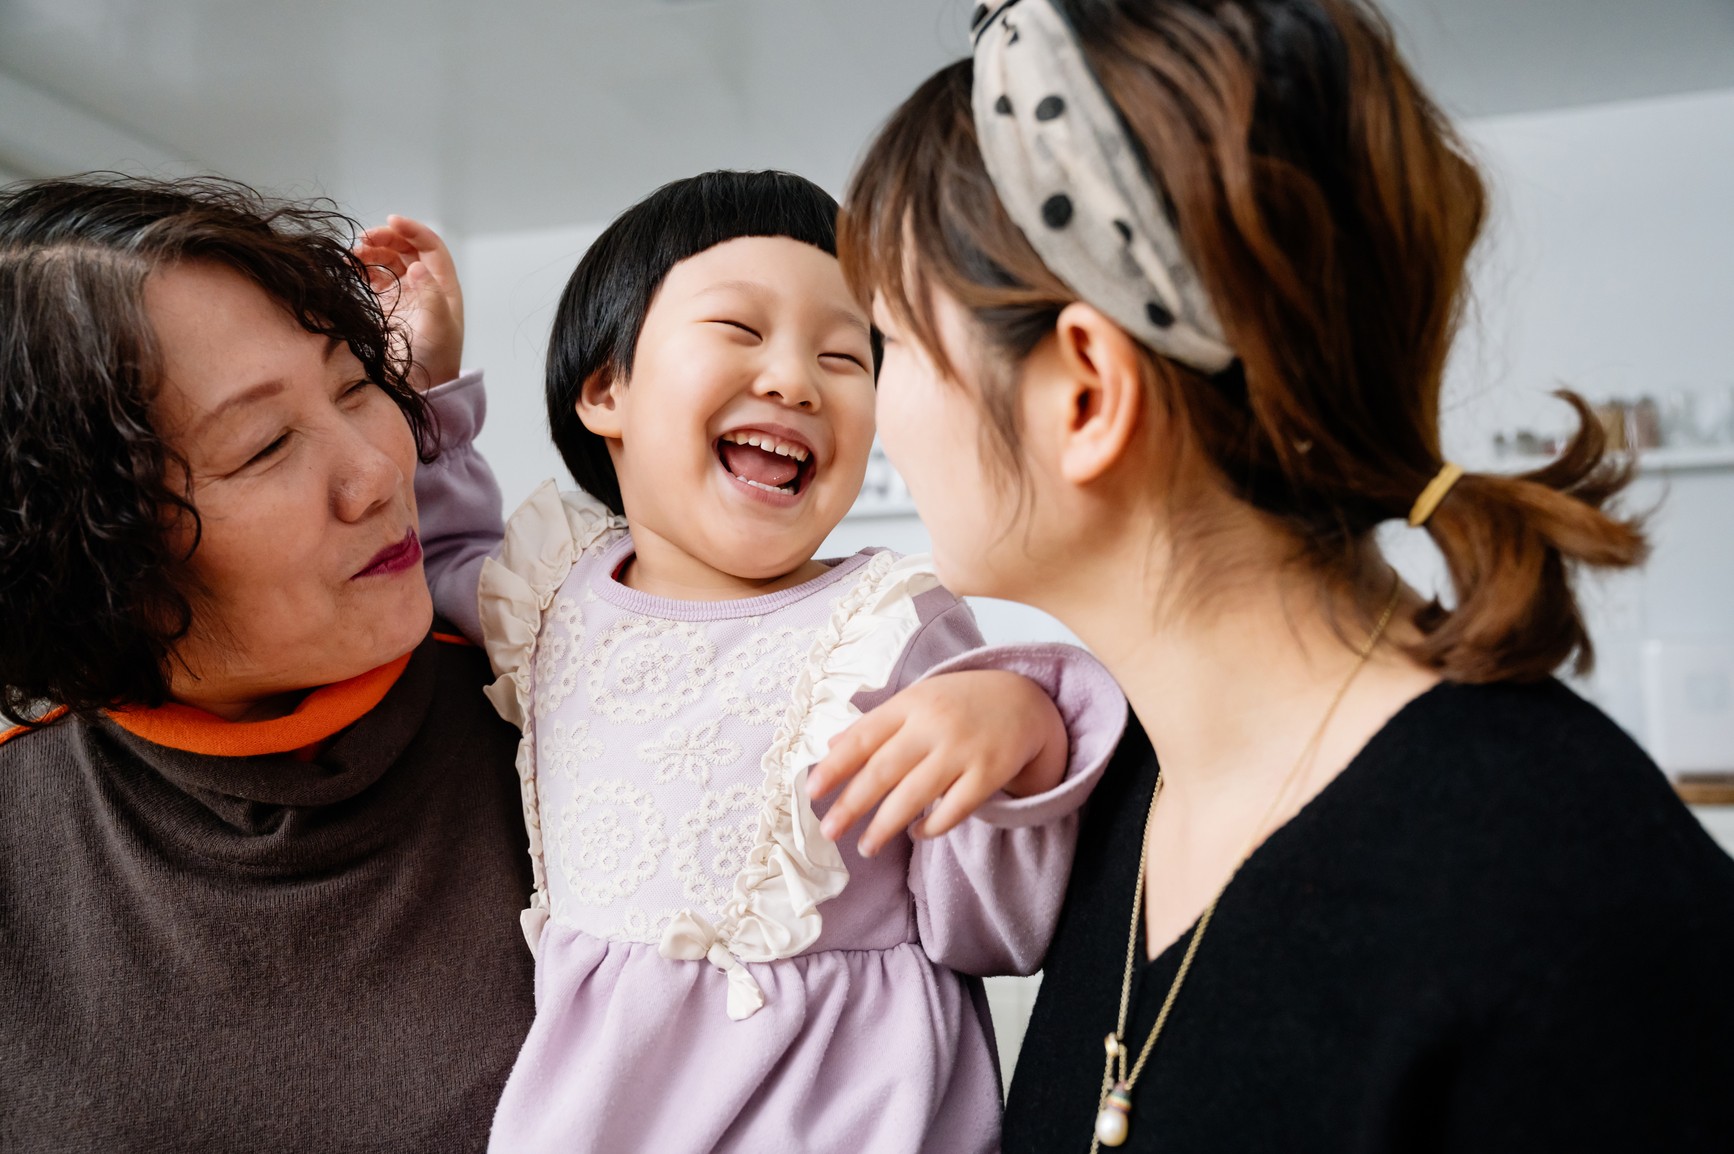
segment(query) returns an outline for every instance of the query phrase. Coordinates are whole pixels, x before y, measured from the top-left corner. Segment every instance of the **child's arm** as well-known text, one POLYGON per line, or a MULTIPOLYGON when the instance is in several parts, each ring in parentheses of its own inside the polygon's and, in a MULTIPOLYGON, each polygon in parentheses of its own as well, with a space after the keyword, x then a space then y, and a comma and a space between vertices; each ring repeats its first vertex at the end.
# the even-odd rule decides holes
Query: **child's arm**
POLYGON ((475 595, 482 562, 498 547, 503 534, 502 498, 493 473, 473 444, 486 416, 486 398, 480 372, 460 373, 464 327, 461 289, 449 251, 434 230, 405 217, 390 216, 386 225, 365 231, 355 250, 368 266, 371 286, 407 341, 411 360, 410 381, 427 399, 439 437, 439 456, 417 469, 415 482, 425 573, 437 615, 451 621, 472 641, 482 640, 475 595))
POLYGON ((504 533, 501 492, 489 465, 473 443, 487 413, 482 374, 473 370, 426 392, 440 428, 440 453, 433 461, 418 467, 415 480, 425 571, 436 614, 454 624, 470 641, 483 642, 476 595, 483 562, 497 551, 504 533))
POLYGON ((933 959, 960 971, 979 974, 1034 972, 1047 950, 1069 877, 1079 810, 1112 753, 1128 716, 1124 697, 1104 668, 1084 651, 1067 645, 1039 644, 985 648, 968 608, 941 588, 918 598, 945 600, 908 648, 890 686, 855 699, 858 707, 875 709, 836 740, 808 779, 815 797, 849 783, 824 817, 825 832, 835 839, 875 807, 880 808, 860 840, 863 852, 873 852, 932 806, 926 818, 915 825, 909 878, 922 943, 933 959))

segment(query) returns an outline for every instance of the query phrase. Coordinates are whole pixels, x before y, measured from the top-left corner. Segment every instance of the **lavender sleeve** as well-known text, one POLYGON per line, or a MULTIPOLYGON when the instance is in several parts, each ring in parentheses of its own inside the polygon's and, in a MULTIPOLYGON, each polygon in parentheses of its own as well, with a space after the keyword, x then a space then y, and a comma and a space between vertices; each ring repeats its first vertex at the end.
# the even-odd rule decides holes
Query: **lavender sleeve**
POLYGON ((503 538, 502 495, 492 471, 473 443, 487 414, 482 372, 471 371, 424 394, 438 423, 441 450, 434 461, 418 466, 415 481, 425 572, 436 614, 454 623, 471 641, 482 643, 476 590, 482 564, 503 538))
POLYGON ((924 677, 967 670, 998 670, 1027 676, 1049 693, 1060 711, 1069 739, 1068 765, 1062 782, 1046 793, 1020 798, 997 794, 947 835, 915 841, 909 876, 921 942, 931 958, 957 971, 979 975, 1033 972, 1040 967, 1052 936, 1069 878, 1078 825, 1078 811, 1098 781, 1126 724, 1128 704, 1106 669, 1084 650, 1069 645, 1045 643, 985 647, 968 606, 941 588, 916 598, 925 624, 906 649, 892 680, 884 689, 858 695, 854 703, 864 711, 924 677))

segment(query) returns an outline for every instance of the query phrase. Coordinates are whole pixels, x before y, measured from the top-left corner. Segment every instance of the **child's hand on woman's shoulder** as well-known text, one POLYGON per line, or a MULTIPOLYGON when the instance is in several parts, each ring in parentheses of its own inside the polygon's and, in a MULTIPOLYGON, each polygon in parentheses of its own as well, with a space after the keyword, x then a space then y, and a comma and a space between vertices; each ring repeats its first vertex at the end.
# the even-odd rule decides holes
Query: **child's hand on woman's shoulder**
POLYGON ((848 783, 823 820, 823 831, 834 841, 877 804, 878 810, 859 840, 859 851, 868 857, 932 807, 911 831, 914 837, 936 837, 953 828, 996 792, 1025 797, 1056 787, 1063 777, 1069 754, 1068 736, 1062 717, 1045 689, 1017 674, 987 669, 938 674, 910 686, 867 714, 832 742, 829 752, 809 773, 810 792, 818 798, 848 783))
POLYGON ((445 243, 430 227, 409 218, 391 214, 385 225, 366 230, 355 246, 356 255, 368 265, 370 284, 386 312, 407 336, 412 363, 409 383, 420 392, 458 377, 461 367, 464 326, 462 295, 453 260, 445 243))

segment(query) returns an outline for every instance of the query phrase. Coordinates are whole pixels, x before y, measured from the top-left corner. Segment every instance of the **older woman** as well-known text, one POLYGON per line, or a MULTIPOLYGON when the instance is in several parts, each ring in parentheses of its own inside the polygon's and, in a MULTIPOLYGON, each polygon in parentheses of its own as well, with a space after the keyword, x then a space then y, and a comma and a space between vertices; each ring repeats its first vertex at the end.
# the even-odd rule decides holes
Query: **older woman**
MULTIPOLYGON (((235 185, 76 181, 26 185, 0 196, 0 705, 19 726, 0 737, 0 1147, 9 1150, 240 1149, 354 1151, 479 1149, 532 1008, 530 959, 514 924, 530 879, 512 759, 516 740, 480 693, 490 674, 481 652, 436 631, 425 572, 454 590, 452 614, 473 616, 473 561, 498 528, 498 493, 469 444, 482 417, 479 380, 464 377, 431 393, 444 451, 417 475, 433 422, 341 219, 306 207, 271 205, 235 185), (480 521, 452 522, 455 495, 480 521)), ((438 281, 445 255, 432 235, 407 222, 378 240, 382 264, 405 266, 387 250, 422 251, 400 307, 428 324, 461 327, 461 302, 438 281)), ((422 379, 446 380, 457 366, 423 365, 422 379)))
POLYGON ((1636 526, 1603 509, 1624 482, 1591 422, 1552 464, 1523 477, 1465 474, 1439 454, 1438 392, 1484 202, 1480 180, 1444 120, 1409 75, 1372 7, 1354 0, 1010 0, 977 8, 975 58, 940 71, 900 109, 864 159, 845 210, 843 262, 885 329, 879 430, 932 530, 939 573, 952 590, 1021 600, 1052 612, 1092 646, 1122 684, 1149 738, 1128 737, 1085 816, 1071 888, 1007 1107, 1006 1149, 1050 1154, 1115 1146, 1156 1152, 1725 1151, 1734 1146, 1734 870, 1629 737, 1549 675, 1591 650, 1569 577, 1578 568, 1635 564, 1644 544, 1636 526), (1450 606, 1422 602, 1379 556, 1375 526, 1403 517, 1432 535, 1454 584, 1450 606))

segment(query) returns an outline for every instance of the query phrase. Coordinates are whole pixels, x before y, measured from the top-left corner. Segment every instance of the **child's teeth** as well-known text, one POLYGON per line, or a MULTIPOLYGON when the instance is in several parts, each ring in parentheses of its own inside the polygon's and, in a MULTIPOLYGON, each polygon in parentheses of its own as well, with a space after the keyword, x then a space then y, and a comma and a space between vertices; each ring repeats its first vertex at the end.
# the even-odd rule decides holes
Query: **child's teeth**
POLYGON ((782 442, 773 438, 754 433, 731 433, 725 435, 725 440, 791 458, 799 462, 805 462, 811 454, 800 446, 782 442))

